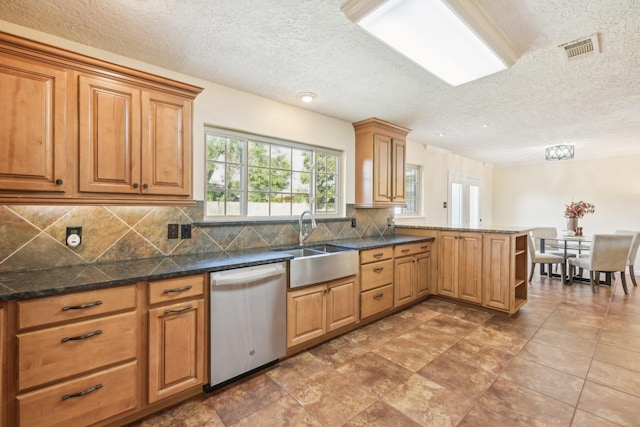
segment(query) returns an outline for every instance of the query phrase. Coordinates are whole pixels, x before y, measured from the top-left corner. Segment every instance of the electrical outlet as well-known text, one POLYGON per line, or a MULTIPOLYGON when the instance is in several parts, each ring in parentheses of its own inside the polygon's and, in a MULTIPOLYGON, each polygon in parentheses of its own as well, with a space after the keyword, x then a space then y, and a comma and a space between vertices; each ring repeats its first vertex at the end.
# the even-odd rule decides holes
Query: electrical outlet
POLYGON ((351 218, 351 227, 354 228, 356 227, 356 218, 354 217, 355 218, 351 218))
POLYGON ((168 239, 178 239, 179 237, 179 229, 178 224, 168 224, 168 239))
POLYGON ((180 225, 181 233, 181 238, 184 239, 189 239, 191 238, 192 228, 191 224, 182 224, 180 225))
POLYGON ((67 246, 74 247, 80 245, 82 238, 82 227, 78 226, 79 227, 66 227, 66 237, 65 241, 67 246))
POLYGON ((393 219, 392 217, 388 217, 387 220, 387 226, 389 227, 393 226, 393 219))

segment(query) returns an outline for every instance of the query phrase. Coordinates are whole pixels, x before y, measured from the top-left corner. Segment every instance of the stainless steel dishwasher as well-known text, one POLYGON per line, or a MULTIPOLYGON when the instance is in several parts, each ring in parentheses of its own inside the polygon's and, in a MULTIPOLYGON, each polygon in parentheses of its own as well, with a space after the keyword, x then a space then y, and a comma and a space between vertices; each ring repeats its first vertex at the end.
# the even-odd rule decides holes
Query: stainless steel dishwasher
POLYGON ((204 388, 206 392, 225 384, 237 377, 278 361, 286 352, 286 301, 287 275, 286 262, 262 265, 210 273, 210 356, 210 384, 204 388))

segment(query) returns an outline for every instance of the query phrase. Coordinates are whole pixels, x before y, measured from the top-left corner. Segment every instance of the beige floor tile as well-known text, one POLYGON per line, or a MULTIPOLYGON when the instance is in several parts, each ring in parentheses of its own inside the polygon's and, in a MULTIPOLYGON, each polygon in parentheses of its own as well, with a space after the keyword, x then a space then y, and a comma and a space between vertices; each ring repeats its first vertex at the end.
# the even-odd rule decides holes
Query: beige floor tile
POLYGON ((561 333, 548 329, 540 329, 531 339, 532 341, 582 356, 591 358, 596 347, 597 339, 589 340, 585 339, 585 337, 578 337, 561 333))
POLYGON ((476 343, 462 339, 445 353, 450 357, 455 358, 465 363, 470 366, 478 368, 495 375, 499 375, 515 356, 493 347, 476 343))
POLYGON ((573 406, 577 404, 582 387, 584 383, 584 379, 567 374, 540 364, 516 357, 499 377, 505 379, 522 386, 538 392, 555 399, 573 406))
POLYGON ((495 314, 485 311, 479 310, 464 306, 458 306, 449 314, 453 317, 475 323, 482 324, 492 318, 495 314))
POLYGON ((389 405, 381 401, 377 401, 348 422, 344 427, 370 427, 374 426, 395 427, 420 427, 420 425, 408 417, 389 405))
POLYGON ((573 415, 574 407, 517 384, 505 379, 499 378, 478 401, 479 404, 493 412, 529 426, 568 426, 573 415))
POLYGON ((604 324, 603 329, 614 332, 621 333, 631 336, 640 337, 640 314, 636 316, 631 316, 611 314, 607 316, 604 324))
POLYGON ((415 373, 404 383, 400 385, 384 397, 384 401, 413 420, 424 426, 454 426, 463 418, 473 405, 473 400, 466 395, 455 391, 449 390, 415 373))
POLYGON ((619 427, 619 424, 611 422, 579 409, 577 409, 571 424, 572 427, 619 427))
POLYGON ((568 320, 564 316, 560 317, 549 318, 542 326, 541 329, 548 329, 565 334, 583 338, 589 341, 592 341, 597 339, 600 333, 601 329, 596 326, 587 325, 575 320, 568 320))
POLYGON ((140 421, 129 425, 129 427, 162 427, 193 426, 225 427, 225 425, 217 414, 215 410, 208 406, 206 397, 198 396, 182 403, 178 406, 172 407, 144 419, 140 421))
POLYGON ((422 368, 418 373, 429 380, 438 384, 450 390, 459 391, 471 395, 475 397, 479 396, 489 388, 497 376, 475 367, 470 366, 456 358, 452 358, 446 353, 441 355, 422 368))
POLYGON ((603 330, 600 339, 599 343, 601 343, 637 352, 640 352, 640 337, 630 336, 624 333, 613 332, 607 330, 603 330))
POLYGON ((434 318, 425 324, 433 328, 435 328, 452 335, 464 336, 472 332, 479 327, 479 324, 460 319, 446 314, 442 314, 434 318))
POLYGON ((334 368, 338 368, 354 358, 355 358, 367 352, 366 348, 354 343, 345 336, 341 336, 311 349, 307 351, 318 359, 334 368))
POLYGON ((640 398, 588 381, 587 380, 578 404, 578 408, 592 414, 623 426, 632 427, 637 427, 640 417, 640 398))
POLYGON ((377 397, 360 386, 351 382, 349 378, 337 372, 333 372, 291 393, 298 402, 325 426, 338 426, 342 425, 354 417, 376 401, 377 397))
POLYGON ((506 353, 514 355, 518 353, 522 347, 526 344, 526 340, 506 334, 481 326, 466 336, 465 340, 481 345, 489 346, 502 351, 506 353))
POLYGON ((478 427, 482 426, 491 427, 527 427, 531 424, 527 424, 519 420, 505 417, 489 410, 480 405, 475 405, 457 426, 458 427, 478 427))
POLYGON ((342 374, 351 382, 359 385, 363 388, 380 397, 386 394, 401 383, 407 380, 413 373, 413 372, 375 353, 367 353, 352 360, 336 370, 342 374))
MULTIPOLYGON (((593 360, 587 378, 587 380, 633 395, 640 398, 640 373, 636 371, 597 360, 593 360)), ((640 411, 639 413, 639 422, 640 420, 640 411)))
POLYGON ((529 341, 518 355, 518 357, 564 372, 583 379, 585 378, 591 362, 591 358, 572 353, 531 340, 529 341))
POLYGON ((216 411, 225 425, 229 425, 266 406, 284 396, 287 393, 266 375, 262 374, 243 381, 217 394, 212 395, 207 404, 216 411))
POLYGON ((447 350, 461 339, 461 337, 457 335, 449 333, 433 327, 429 324, 432 322, 428 322, 400 336, 402 338, 412 341, 437 353, 441 353, 447 350))
POLYGON ((640 373, 640 352, 636 352, 631 350, 627 350, 623 348, 611 346, 600 342, 597 346, 593 359, 605 362, 630 369, 640 373))
POLYGON ((323 427, 322 423, 319 421, 293 398, 287 395, 253 413, 231 425, 237 427, 244 426, 248 427, 291 426, 296 426, 323 427))
POLYGON ((441 352, 428 347, 423 346, 410 339, 399 337, 380 346, 371 351, 413 372, 417 371, 437 357, 441 352))
POLYGON ((279 363, 265 374, 284 389, 289 392, 306 385, 317 378, 327 374, 334 369, 329 366, 308 352, 303 352, 279 363))

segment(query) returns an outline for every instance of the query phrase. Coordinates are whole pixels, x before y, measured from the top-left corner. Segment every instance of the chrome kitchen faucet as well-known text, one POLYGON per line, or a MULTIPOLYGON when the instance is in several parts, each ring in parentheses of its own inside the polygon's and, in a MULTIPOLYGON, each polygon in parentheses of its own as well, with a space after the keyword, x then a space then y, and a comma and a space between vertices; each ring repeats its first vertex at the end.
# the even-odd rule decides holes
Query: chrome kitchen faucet
POLYGON ((312 231, 317 228, 317 224, 315 218, 313 214, 310 210, 306 210, 300 214, 299 221, 299 246, 303 246, 305 240, 306 240, 310 233, 307 231, 306 224, 303 224, 303 218, 305 214, 309 214, 311 218, 311 225, 312 231), (304 227, 304 232, 302 231, 304 227))

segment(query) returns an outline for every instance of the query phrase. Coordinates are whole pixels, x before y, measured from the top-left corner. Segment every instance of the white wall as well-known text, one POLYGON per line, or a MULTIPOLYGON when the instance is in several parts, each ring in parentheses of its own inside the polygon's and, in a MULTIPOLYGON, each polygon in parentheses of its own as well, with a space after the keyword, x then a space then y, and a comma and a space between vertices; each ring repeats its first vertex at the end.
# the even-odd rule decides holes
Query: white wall
POLYGON ((595 205, 595 213, 586 215, 578 221, 587 236, 597 233, 612 233, 617 229, 640 230, 640 156, 629 157, 560 161, 534 165, 503 168, 494 167, 493 190, 493 222, 529 227, 542 226, 555 226, 559 231, 566 228, 566 220, 563 216, 565 205, 573 201, 585 201, 595 205))
POLYGON ((492 206, 493 188, 492 167, 481 162, 463 157, 441 149, 417 143, 410 141, 411 133, 407 145, 407 163, 416 164, 422 166, 422 179, 423 201, 422 212, 427 223, 446 226, 448 221, 448 210, 442 206, 448 199, 448 181, 449 173, 457 173, 464 176, 481 179, 483 183, 482 208, 482 218, 484 227, 492 225, 492 206))

